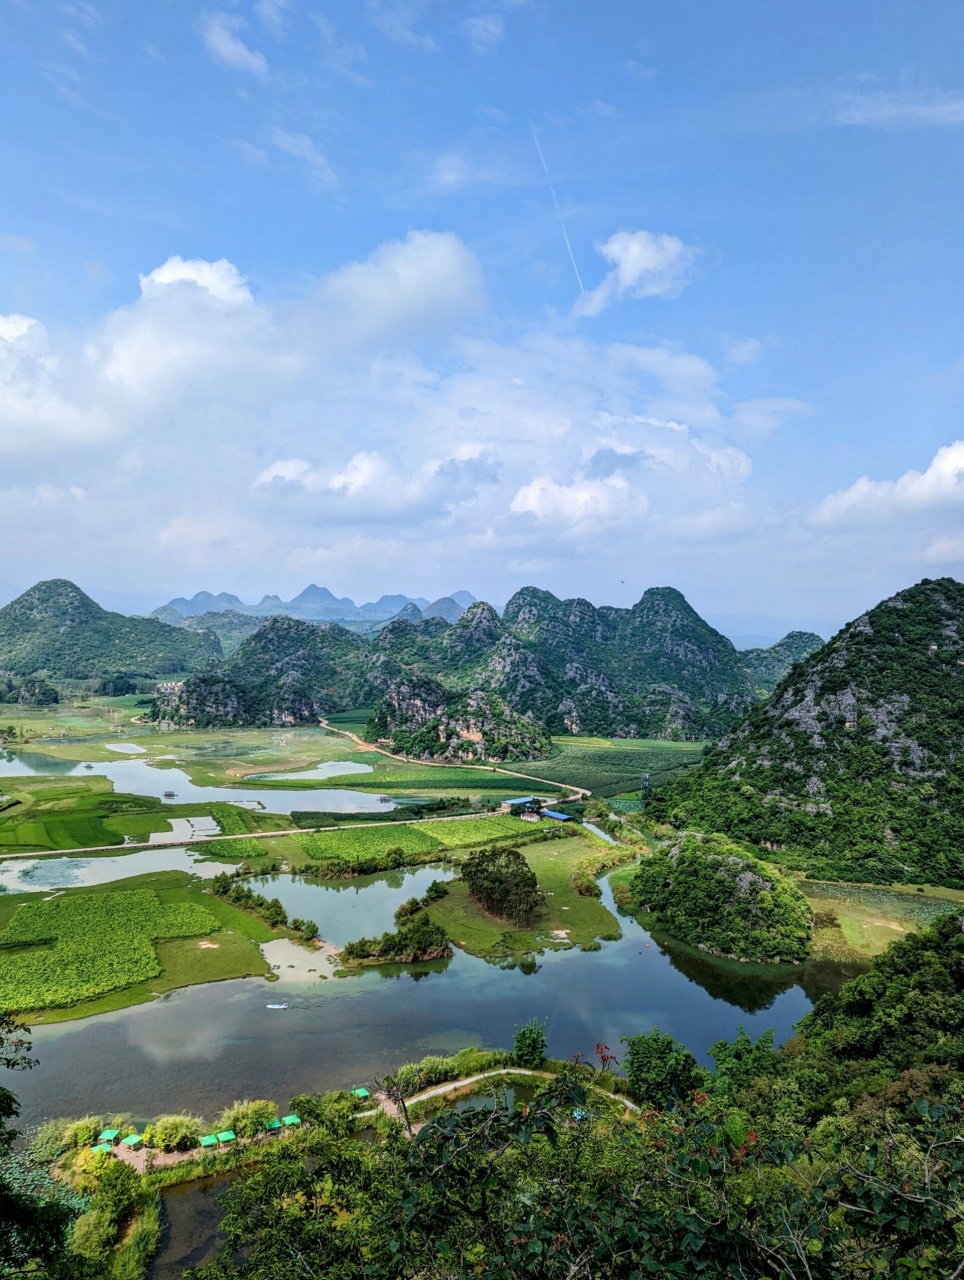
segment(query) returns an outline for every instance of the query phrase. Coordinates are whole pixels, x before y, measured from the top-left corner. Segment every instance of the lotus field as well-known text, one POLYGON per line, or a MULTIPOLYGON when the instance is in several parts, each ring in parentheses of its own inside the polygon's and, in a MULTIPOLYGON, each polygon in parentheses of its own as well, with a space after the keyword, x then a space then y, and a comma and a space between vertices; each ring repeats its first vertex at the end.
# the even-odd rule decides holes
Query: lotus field
POLYGON ((430 823, 416 824, 415 829, 429 833, 438 843, 446 848, 457 849, 473 847, 499 840, 531 838, 534 833, 548 824, 544 823, 538 825, 510 815, 496 815, 491 817, 471 818, 430 823))
POLYGON ((215 916, 196 904, 162 904, 151 889, 122 892, 72 894, 20 906, 0 937, 0 1008, 21 1011, 69 1006, 160 975, 161 967, 155 947, 156 940, 204 936, 220 928, 215 916))
POLYGON ((308 856, 319 861, 333 860, 352 869, 375 870, 374 861, 383 866, 390 850, 400 850, 402 856, 388 860, 393 867, 430 860, 433 853, 443 859, 448 851, 474 847, 497 841, 530 838, 541 828, 511 816, 496 816, 410 823, 388 823, 378 826, 361 826, 313 833, 298 837, 298 842, 308 856))

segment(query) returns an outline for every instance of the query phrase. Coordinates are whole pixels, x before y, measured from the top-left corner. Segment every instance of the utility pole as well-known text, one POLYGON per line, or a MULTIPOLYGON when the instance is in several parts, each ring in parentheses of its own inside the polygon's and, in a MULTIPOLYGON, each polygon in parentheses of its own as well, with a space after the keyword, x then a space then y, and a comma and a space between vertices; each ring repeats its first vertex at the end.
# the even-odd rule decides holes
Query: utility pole
POLYGON ((641 811, 645 811, 646 800, 650 790, 650 776, 649 772, 643 772, 641 778, 640 802, 641 806, 641 811))

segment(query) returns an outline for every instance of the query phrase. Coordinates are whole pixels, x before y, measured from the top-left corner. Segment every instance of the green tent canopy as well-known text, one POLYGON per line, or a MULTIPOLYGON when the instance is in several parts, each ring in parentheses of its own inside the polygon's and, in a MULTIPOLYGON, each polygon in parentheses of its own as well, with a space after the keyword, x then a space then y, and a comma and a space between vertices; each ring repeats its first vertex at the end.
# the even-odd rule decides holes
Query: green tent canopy
POLYGON ((360 1100, 365 1100, 369 1099, 370 1095, 369 1091, 363 1087, 358 1087, 352 1090, 352 1096, 360 1100))
POLYGON ((302 1123, 300 1117, 294 1114, 290 1114, 282 1117, 282 1123, 286 1126, 298 1126, 302 1123))
POLYGON ((104 1142, 94 1145, 92 1149, 96 1153, 101 1153, 112 1154, 113 1150, 112 1144, 108 1142, 104 1142))
POLYGON ((226 1130, 218 1133, 216 1136, 219 1143, 226 1144, 236 1140, 236 1133, 232 1130, 226 1130))
POLYGON ((141 1144, 143 1136, 137 1133, 133 1133, 122 1139, 122 1145, 124 1145, 131 1149, 133 1149, 141 1144))
POLYGON ((275 1118, 264 1122, 264 1129, 269 1132, 278 1131, 282 1126, 282 1120, 275 1118))
POLYGON ((217 1145, 218 1139, 215 1134, 208 1134, 201 1137, 199 1141, 202 1148, 209 1148, 217 1145))
POLYGON ((102 1131, 97 1139, 98 1143, 113 1143, 118 1137, 120 1132, 119 1129, 111 1128, 102 1131))

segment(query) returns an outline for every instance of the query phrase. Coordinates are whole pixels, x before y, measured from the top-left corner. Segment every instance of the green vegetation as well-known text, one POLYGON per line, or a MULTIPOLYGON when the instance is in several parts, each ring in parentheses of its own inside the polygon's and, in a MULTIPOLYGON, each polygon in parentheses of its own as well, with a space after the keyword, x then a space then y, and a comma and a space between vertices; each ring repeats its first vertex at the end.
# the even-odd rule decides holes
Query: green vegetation
POLYGON ((265 1099, 236 1101, 223 1111, 215 1123, 216 1131, 232 1130, 239 1138, 251 1138, 263 1132, 267 1123, 278 1119, 278 1108, 275 1102, 265 1099))
POLYGON ((363 938, 347 943, 341 951, 341 960, 346 966, 386 964, 391 963, 412 963, 417 961, 438 959, 451 955, 451 947, 444 929, 433 923, 424 915, 419 915, 410 923, 401 925, 394 931, 389 931, 376 938, 363 938))
POLYGON ((541 898, 538 907, 526 928, 515 928, 509 922, 487 913, 471 895, 464 880, 448 881, 448 893, 444 899, 427 907, 430 917, 444 928, 455 945, 473 954, 499 963, 519 961, 539 951, 575 946, 585 949, 597 949, 600 939, 619 938, 619 923, 597 898, 578 894, 572 884, 572 871, 584 858, 611 847, 583 833, 572 838, 535 840, 524 847, 525 859, 536 877, 541 898))
POLYGON ((72 1005, 137 983, 161 974, 161 965, 154 944, 156 940, 205 936, 218 928, 216 919, 201 907, 193 904, 163 905, 150 889, 121 892, 62 896, 21 906, 0 936, 0 948, 9 949, 0 968, 0 1007, 24 1011, 72 1005))
POLYGON ((626 1056, 623 1064, 632 1094, 642 1105, 661 1109, 670 1108, 689 1097, 693 1090, 705 1087, 709 1080, 709 1073, 698 1066, 692 1054, 669 1035, 655 1027, 652 1031, 622 1038, 622 1043, 626 1045, 626 1056))
POLYGON ((84 679, 116 673, 143 676, 152 676, 196 670, 221 653, 217 639, 210 633, 185 631, 152 619, 129 617, 105 611, 73 584, 61 579, 39 583, 0 610, 0 648, 5 672, 25 676, 43 672, 48 678, 84 679))
POLYGON ((541 757, 549 750, 548 733, 611 734, 696 741, 722 733, 752 704, 763 681, 785 671, 798 649, 792 638, 752 658, 753 672, 729 641, 698 616, 679 592, 666 587, 649 590, 632 609, 596 609, 585 601, 561 601, 548 592, 526 586, 509 601, 501 618, 484 602, 473 603, 451 626, 435 616, 418 621, 397 619, 366 639, 336 623, 315 625, 290 617, 272 617, 220 664, 191 676, 182 690, 160 701, 157 714, 200 726, 310 722, 340 714, 356 729, 352 707, 375 704, 367 735, 391 741, 397 751, 419 757, 514 759, 541 757))
POLYGON ((419 823, 414 825, 413 830, 430 835, 437 844, 449 849, 461 849, 494 842, 500 839, 523 839, 532 837, 535 825, 507 814, 487 817, 470 818, 441 822, 419 823))
POLYGON ((644 775, 648 775, 651 788, 659 786, 702 757, 701 743, 656 740, 556 737, 550 759, 535 763, 528 772, 548 780, 588 789, 596 796, 612 796, 625 791, 633 792, 635 800, 639 801, 641 782, 644 775))
POLYGON ((798 963, 809 954, 812 920, 806 898, 793 882, 758 860, 724 836, 681 835, 671 849, 654 853, 642 861, 631 882, 632 901, 637 909, 651 915, 670 935, 713 954, 763 963, 798 963))
MULTIPOLYGON (((199 881, 183 872, 164 872, 135 877, 102 886, 67 890, 49 904, 79 901, 88 897, 105 898, 149 889, 164 909, 189 906, 212 920, 203 935, 159 940, 152 944, 157 953, 151 977, 123 987, 109 988, 108 993, 31 1015, 31 1023, 44 1023, 86 1017, 154 999, 159 994, 185 986, 252 975, 270 976, 270 967, 257 946, 278 936, 260 919, 205 891, 199 881)), ((13 920, 22 907, 32 908, 38 905, 37 894, 0 894, 0 931, 13 920)), ((0 947, 0 985, 6 982, 18 957, 28 957, 35 948, 38 955, 60 948, 31 947, 6 954, 0 947)), ((100 937, 105 956, 112 954, 110 933, 100 937)), ((106 960, 96 962, 106 967, 106 960)))
POLYGON ((511 922, 518 928, 526 928, 542 899, 536 877, 521 853, 515 848, 502 848, 496 851, 478 850, 469 855, 462 867, 462 877, 473 899, 487 912, 511 922))
MULTIPOLYGON (((205 852, 210 855, 228 857, 235 861, 242 859, 250 861, 261 859, 267 855, 266 845, 254 838, 225 841, 211 841, 206 847, 205 852)), ((251 830, 242 811, 230 805, 222 803, 213 803, 210 807, 211 816, 217 821, 223 835, 244 836, 251 830)))
MULTIPOLYGON (((223 1226, 227 1245, 202 1280, 257 1280, 294 1251, 308 1270, 355 1280, 374 1275, 435 1278, 481 1274, 500 1280, 619 1280, 671 1276, 726 1280, 739 1276, 847 1280, 936 1280, 964 1267, 964 1127, 961 1120, 964 1013, 964 934, 956 917, 896 945, 862 977, 820 1003, 785 1050, 774 1052, 770 1034, 713 1045, 714 1072, 701 1070, 686 1051, 660 1032, 628 1036, 625 1067, 642 1114, 602 1105, 593 1084, 608 1080, 614 1056, 605 1045, 596 1046, 600 1072, 564 1068, 524 1103, 445 1112, 409 1142, 396 1131, 378 1145, 342 1143, 308 1132, 298 1146, 275 1150, 233 1185, 223 1226), (289 1211, 300 1202, 317 1206, 313 1214, 289 1211)), ((429 1070, 402 1068, 393 1079, 404 1097, 438 1077, 429 1070)), ((446 1062, 442 1080, 461 1074, 446 1062)))
POLYGON ((513 1042, 513 1059, 517 1065, 525 1069, 536 1070, 542 1068, 546 1055, 546 1041, 544 1025, 536 1018, 515 1031, 513 1042))
POLYGON ((924 581, 882 603, 838 633, 827 645, 793 670, 766 705, 758 709, 697 768, 654 796, 649 811, 678 825, 720 831, 767 847, 775 860, 825 879, 843 879, 884 884, 907 880, 964 888, 964 725, 958 710, 964 699, 964 584, 946 578, 924 581))

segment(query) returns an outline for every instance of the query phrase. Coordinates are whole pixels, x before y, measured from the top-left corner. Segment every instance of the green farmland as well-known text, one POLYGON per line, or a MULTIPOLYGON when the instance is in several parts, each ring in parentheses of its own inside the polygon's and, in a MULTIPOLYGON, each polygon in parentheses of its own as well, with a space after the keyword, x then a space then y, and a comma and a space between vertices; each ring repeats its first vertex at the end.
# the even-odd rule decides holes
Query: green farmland
POLYGON ((594 795, 609 796, 639 790, 642 774, 649 773, 652 787, 660 786, 679 771, 697 761, 702 753, 702 743, 660 740, 561 737, 553 739, 553 751, 549 760, 534 762, 526 768, 526 772, 553 782, 588 788, 594 795))
POLYGON ((30 1017, 31 1024, 83 1017, 142 1002, 179 987, 231 978, 271 974, 257 944, 278 936, 260 920, 205 892, 197 880, 181 872, 166 872, 137 877, 92 889, 75 889, 43 902, 33 893, 0 895, 0 1006, 24 1012, 43 1009, 45 1014, 30 1017))

